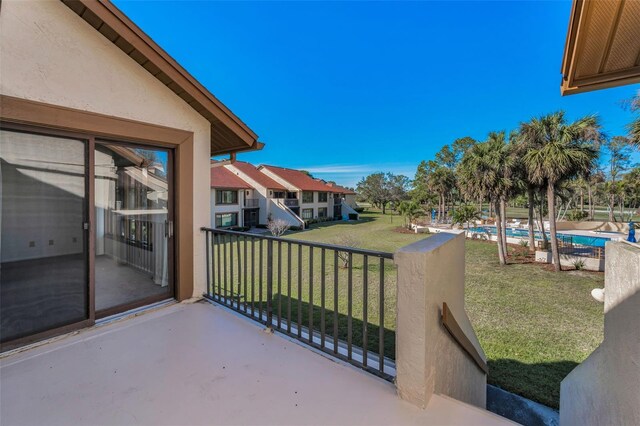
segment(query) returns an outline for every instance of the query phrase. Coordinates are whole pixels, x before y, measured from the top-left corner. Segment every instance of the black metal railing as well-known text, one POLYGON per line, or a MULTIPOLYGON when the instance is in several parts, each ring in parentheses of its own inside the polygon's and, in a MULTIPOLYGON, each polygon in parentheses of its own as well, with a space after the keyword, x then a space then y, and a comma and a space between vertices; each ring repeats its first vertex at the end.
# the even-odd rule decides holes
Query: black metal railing
POLYGON ((559 252, 562 254, 574 256, 598 259, 605 259, 605 252, 604 247, 580 244, 575 242, 572 235, 561 235, 557 237, 559 252))
POLYGON ((283 202, 285 206, 290 207, 295 207, 299 206, 299 200, 297 199, 293 199, 283 199, 283 202))
POLYGON ((206 235, 207 277, 207 298, 264 324, 268 327, 300 340, 313 347, 389 380, 395 376, 395 296, 395 271, 391 253, 216 229, 202 228, 206 235))
POLYGON ((259 207, 259 199, 245 199, 244 202, 244 206, 248 208, 255 208, 259 207))

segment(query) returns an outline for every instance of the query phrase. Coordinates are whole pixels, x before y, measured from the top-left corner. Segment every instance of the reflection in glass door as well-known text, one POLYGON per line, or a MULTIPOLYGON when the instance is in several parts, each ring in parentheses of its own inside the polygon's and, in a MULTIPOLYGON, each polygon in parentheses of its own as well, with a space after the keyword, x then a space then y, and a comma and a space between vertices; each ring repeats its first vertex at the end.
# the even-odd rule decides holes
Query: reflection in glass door
POLYGON ((95 308, 98 316, 103 316, 171 297, 173 293, 172 266, 173 225, 171 191, 171 152, 167 150, 106 142, 95 142, 95 308))
POLYGON ((87 269, 88 249, 86 179, 86 159, 88 152, 86 142, 76 139, 2 129, 0 136, 0 342, 5 343, 89 320, 89 285, 87 269))

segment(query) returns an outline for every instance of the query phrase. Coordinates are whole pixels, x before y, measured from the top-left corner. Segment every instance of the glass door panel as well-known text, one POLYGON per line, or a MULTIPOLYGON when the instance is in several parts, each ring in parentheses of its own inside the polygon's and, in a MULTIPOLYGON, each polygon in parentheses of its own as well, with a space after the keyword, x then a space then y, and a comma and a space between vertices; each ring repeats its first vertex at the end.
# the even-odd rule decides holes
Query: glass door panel
POLYGON ((173 237, 171 193, 171 152, 167 150, 97 141, 95 147, 95 283, 95 306, 98 317, 170 297, 173 293, 172 267, 173 237))
POLYGON ((89 291, 87 266, 86 197, 86 165, 87 149, 86 142, 75 139, 20 132, 3 129, 0 134, 0 341, 6 342, 83 321, 89 318, 89 291))

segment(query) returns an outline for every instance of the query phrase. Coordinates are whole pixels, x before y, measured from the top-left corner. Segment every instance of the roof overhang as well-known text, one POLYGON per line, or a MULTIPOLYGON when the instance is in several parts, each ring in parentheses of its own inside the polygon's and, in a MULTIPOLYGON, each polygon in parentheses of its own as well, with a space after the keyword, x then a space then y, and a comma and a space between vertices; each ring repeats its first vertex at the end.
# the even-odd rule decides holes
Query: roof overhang
POLYGON ((574 0, 572 8, 561 71, 562 75, 561 94, 566 95, 640 82, 640 1, 630 0, 574 0))
POLYGON ((258 136, 245 124, 136 25, 122 12, 108 0, 60 0, 100 33, 154 76, 211 123, 211 156, 260 149, 264 146, 257 140, 258 136))

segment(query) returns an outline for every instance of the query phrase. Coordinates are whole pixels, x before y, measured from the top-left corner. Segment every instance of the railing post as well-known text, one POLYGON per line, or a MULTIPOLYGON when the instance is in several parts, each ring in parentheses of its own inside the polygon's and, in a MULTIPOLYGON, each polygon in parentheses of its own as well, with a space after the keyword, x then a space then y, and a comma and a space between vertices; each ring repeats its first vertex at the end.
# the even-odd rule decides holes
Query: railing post
POLYGON ((270 331, 272 329, 272 325, 273 309, 272 303, 273 283, 273 240, 269 239, 267 241, 267 281, 266 285, 267 289, 266 303, 267 317, 267 322, 266 326, 270 331))

